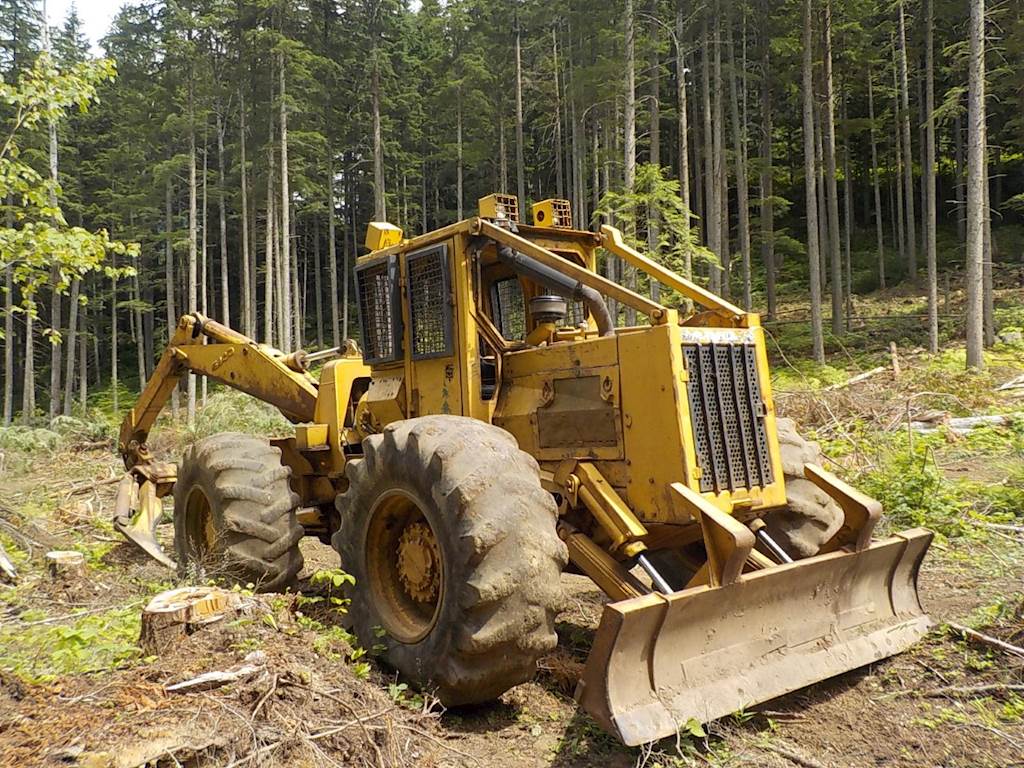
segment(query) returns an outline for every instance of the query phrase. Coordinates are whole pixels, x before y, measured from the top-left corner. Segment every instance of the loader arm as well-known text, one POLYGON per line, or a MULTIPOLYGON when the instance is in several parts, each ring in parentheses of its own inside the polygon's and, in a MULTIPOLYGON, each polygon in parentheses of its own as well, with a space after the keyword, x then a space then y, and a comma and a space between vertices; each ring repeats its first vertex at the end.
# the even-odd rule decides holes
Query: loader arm
POLYGON ((316 381, 303 370, 301 354, 284 355, 196 312, 181 318, 174 334, 134 407, 126 415, 120 428, 119 447, 127 469, 151 461, 146 445, 149 432, 182 376, 189 372, 202 375, 232 387, 274 406, 287 418, 295 423, 312 421, 318 392, 316 381))

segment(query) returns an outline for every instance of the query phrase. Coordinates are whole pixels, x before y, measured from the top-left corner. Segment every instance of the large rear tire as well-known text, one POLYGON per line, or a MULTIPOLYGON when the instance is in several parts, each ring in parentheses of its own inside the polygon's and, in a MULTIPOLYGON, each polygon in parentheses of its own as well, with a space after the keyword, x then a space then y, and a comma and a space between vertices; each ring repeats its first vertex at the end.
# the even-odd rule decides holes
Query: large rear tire
POLYGON ((805 477, 803 469, 805 463, 823 464, 823 455, 818 443, 806 440, 798 433, 794 420, 780 417, 777 421, 777 430, 786 485, 787 507, 767 514, 764 518, 770 535, 790 554, 796 557, 807 557, 815 555, 840 527, 844 518, 842 511, 830 497, 805 477))
POLYGON ((381 658, 416 686, 432 690, 447 707, 490 700, 534 675, 538 658, 556 647, 554 619, 561 602, 559 578, 568 554, 556 531, 557 510, 551 495, 541 488, 537 464, 506 431, 474 419, 454 416, 428 416, 395 423, 363 441, 364 458, 347 463, 348 490, 336 500, 342 523, 332 542, 340 555, 342 568, 354 577, 348 614, 355 634, 364 647, 383 646, 381 658))
POLYGON ((265 440, 241 433, 221 433, 198 441, 188 448, 179 469, 174 491, 175 513, 175 545, 179 566, 183 571, 242 584, 252 583, 261 592, 281 591, 293 581, 304 564, 298 544, 304 533, 294 514, 300 500, 288 484, 291 470, 281 464, 281 452, 265 440))

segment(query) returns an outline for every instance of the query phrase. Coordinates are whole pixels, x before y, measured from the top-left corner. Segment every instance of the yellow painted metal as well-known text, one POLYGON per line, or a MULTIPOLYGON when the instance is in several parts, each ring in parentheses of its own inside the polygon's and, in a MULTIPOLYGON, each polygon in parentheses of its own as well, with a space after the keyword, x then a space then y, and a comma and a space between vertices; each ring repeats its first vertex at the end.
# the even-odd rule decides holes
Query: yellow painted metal
POLYGON ((735 582, 741 573, 755 544, 755 537, 749 528, 718 508, 705 498, 681 483, 672 483, 671 488, 680 505, 690 517, 699 520, 707 556, 706 573, 708 583, 712 586, 726 586, 735 582))
POLYGON ((298 450, 303 451, 314 450, 322 448, 329 449, 328 442, 328 424, 314 423, 296 426, 296 433, 295 437, 298 450))
POLYGON ((738 320, 745 318, 747 313, 709 291, 677 274, 648 258, 626 244, 619 230, 609 225, 603 225, 601 229, 602 245, 605 249, 695 302, 716 312, 738 320))
POLYGON ((281 354, 195 312, 181 318, 177 329, 136 403, 123 420, 119 438, 119 449, 129 467, 150 460, 145 446, 149 431, 183 374, 188 371, 201 374, 252 395, 275 406, 288 418, 296 422, 311 421, 318 395, 315 382, 308 374, 291 370, 281 362, 281 354))
POLYGON ((373 252, 394 246, 401 242, 403 233, 399 227, 386 222, 370 222, 368 225, 365 240, 365 246, 371 252, 373 252))
POLYGON ((496 193, 478 199, 478 206, 479 216, 483 218, 506 222, 518 222, 520 218, 518 198, 511 195, 496 193))
POLYGON ((578 481, 578 494, 580 499, 611 540, 611 549, 613 553, 620 553, 627 557, 635 556, 644 550, 645 546, 640 540, 647 534, 647 530, 615 490, 591 463, 581 462, 576 465, 574 475, 578 481))
POLYGON ((327 476, 338 477, 343 475, 346 460, 344 451, 345 445, 358 445, 368 432, 361 429, 357 417, 356 405, 363 390, 369 386, 371 375, 371 368, 365 365, 360 357, 346 357, 327 362, 321 373, 317 400, 313 421, 327 425, 327 443, 331 449, 327 457, 327 476))
POLYGON ((567 544, 570 561, 597 584, 610 598, 617 601, 641 596, 644 593, 630 576, 624 567, 591 539, 570 524, 563 521, 558 524, 559 537, 567 544))
POLYGON ((831 473, 814 464, 806 464, 804 468, 806 477, 836 501, 844 513, 844 523, 830 541, 823 546, 822 551, 832 551, 844 546, 853 546, 858 552, 869 545, 872 533, 882 513, 881 503, 854 488, 831 473))
POLYGON ((572 229, 573 225, 570 201, 552 198, 533 204, 531 208, 533 224, 537 227, 545 228, 572 229))
POLYGON ((698 586, 667 595, 655 593, 606 605, 575 698, 603 727, 630 746, 673 735, 689 721, 707 722, 902 651, 924 636, 931 624, 917 599, 917 573, 933 534, 916 528, 873 543, 860 552, 835 552, 745 574, 726 587, 698 586))

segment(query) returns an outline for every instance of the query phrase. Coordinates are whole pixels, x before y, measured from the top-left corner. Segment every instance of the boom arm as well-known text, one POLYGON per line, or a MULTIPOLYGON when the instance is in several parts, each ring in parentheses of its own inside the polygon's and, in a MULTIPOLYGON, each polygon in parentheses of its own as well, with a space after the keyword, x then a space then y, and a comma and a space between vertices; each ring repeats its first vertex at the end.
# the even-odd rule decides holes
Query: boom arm
POLYGON ((136 404, 126 415, 120 428, 119 449, 128 468, 151 460, 146 445, 149 432, 183 374, 190 372, 201 374, 253 396, 276 407, 285 417, 294 422, 312 421, 318 392, 315 380, 303 370, 300 353, 284 355, 196 312, 181 318, 175 332, 136 404))

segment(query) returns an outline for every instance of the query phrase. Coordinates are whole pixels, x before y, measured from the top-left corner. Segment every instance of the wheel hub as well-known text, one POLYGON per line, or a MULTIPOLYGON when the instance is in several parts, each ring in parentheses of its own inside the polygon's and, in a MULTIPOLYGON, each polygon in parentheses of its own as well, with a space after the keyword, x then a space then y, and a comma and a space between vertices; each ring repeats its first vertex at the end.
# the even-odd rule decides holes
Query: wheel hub
POLYGON ((437 541, 429 525, 422 521, 416 521, 407 525, 401 535, 398 547, 398 573, 403 587, 410 597, 419 602, 426 603, 434 602, 438 594, 440 583, 440 554, 437 541))

